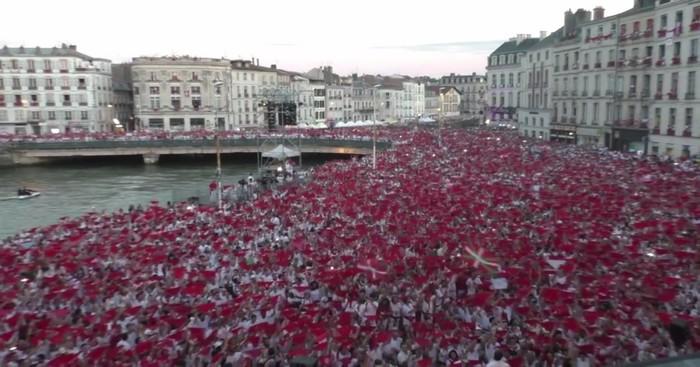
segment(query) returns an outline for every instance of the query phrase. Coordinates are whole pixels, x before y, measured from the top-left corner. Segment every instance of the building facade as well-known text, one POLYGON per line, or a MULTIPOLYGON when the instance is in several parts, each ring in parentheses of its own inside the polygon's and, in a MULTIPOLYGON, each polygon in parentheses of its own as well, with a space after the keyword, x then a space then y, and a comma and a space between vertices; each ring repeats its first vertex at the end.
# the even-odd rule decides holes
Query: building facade
POLYGON ((230 64, 228 60, 190 57, 139 57, 133 59, 132 70, 133 92, 137 124, 142 128, 171 131, 188 131, 202 129, 223 130, 231 127, 230 99, 231 81, 230 64))
MULTIPOLYGON (((543 113, 546 89, 552 97, 551 122, 549 129, 549 139, 575 144, 599 146, 626 152, 642 151, 651 154, 676 158, 700 154, 700 102, 696 97, 699 67, 698 60, 700 37, 700 0, 636 0, 632 8, 620 14, 606 17, 602 8, 595 8, 592 13, 581 9, 575 12, 566 12, 563 28, 557 31, 551 45, 546 45, 553 57, 552 81, 547 87, 537 86, 537 68, 546 73, 548 64, 532 65, 528 59, 539 47, 527 51, 527 78, 534 78, 527 91, 527 108, 520 109, 518 121, 522 135, 546 137, 546 121, 540 126, 532 125, 532 119, 520 115, 534 112, 543 113), (539 110, 531 109, 530 104, 539 105, 539 110)), ((508 90, 502 90, 500 81, 504 67, 490 65, 500 61, 502 53, 495 53, 489 60, 489 69, 497 80, 489 79, 491 104, 501 105, 508 106, 508 90)))
POLYGON ((517 110, 520 106, 522 97, 525 90, 523 80, 525 72, 522 61, 527 51, 538 43, 538 39, 525 34, 521 34, 503 44, 489 56, 487 69, 488 89, 486 104, 487 118, 496 121, 517 121, 517 110))
POLYGON ((64 44, 60 47, 46 48, 30 48, 24 47, 14 48, 4 47, 0 49, 0 132, 12 134, 38 134, 83 131, 108 131, 113 128, 111 103, 112 99, 112 85, 111 62, 105 59, 94 58, 79 52, 76 46, 64 44))
POLYGON ((553 111, 552 94, 550 90, 551 79, 553 74, 553 42, 559 37, 560 30, 548 36, 542 35, 541 41, 528 50, 522 61, 526 76, 525 92, 518 113, 518 129, 522 135, 545 140, 549 140, 550 127, 553 119, 553 111))
POLYGON ((439 80, 438 85, 455 87, 461 94, 461 103, 460 110, 462 114, 470 116, 482 115, 485 102, 487 83, 486 76, 474 73, 470 75, 457 75, 453 73, 447 76, 444 76, 439 80))
POLYGON ((425 102, 424 115, 434 119, 455 117, 460 115, 462 106, 461 93, 457 88, 449 86, 442 87, 438 86, 429 86, 425 88, 425 102))
POLYGON ((232 104, 233 126, 237 128, 260 127, 265 126, 267 110, 263 106, 271 95, 282 93, 277 84, 278 73, 275 66, 271 67, 260 66, 258 60, 234 60, 230 62, 231 69, 230 70, 232 85, 231 94, 232 104))

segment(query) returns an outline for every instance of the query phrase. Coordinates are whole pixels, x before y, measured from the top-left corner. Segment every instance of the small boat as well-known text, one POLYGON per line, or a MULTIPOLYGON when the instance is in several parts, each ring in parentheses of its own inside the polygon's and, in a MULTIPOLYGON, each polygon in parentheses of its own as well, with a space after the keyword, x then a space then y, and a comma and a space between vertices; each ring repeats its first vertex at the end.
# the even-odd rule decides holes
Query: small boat
POLYGON ((0 198, 0 201, 19 200, 24 200, 31 199, 37 197, 41 195, 41 192, 32 192, 31 194, 27 195, 22 195, 10 197, 0 198))

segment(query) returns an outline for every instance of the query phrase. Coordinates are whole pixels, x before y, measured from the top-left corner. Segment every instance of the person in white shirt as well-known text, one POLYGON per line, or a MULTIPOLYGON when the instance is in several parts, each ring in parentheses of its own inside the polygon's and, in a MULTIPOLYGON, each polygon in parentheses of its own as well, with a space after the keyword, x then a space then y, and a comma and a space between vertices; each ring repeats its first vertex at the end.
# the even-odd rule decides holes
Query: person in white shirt
POLYGON ((510 367, 510 365, 503 360, 503 355, 501 351, 495 351, 493 359, 485 366, 488 367, 510 367))

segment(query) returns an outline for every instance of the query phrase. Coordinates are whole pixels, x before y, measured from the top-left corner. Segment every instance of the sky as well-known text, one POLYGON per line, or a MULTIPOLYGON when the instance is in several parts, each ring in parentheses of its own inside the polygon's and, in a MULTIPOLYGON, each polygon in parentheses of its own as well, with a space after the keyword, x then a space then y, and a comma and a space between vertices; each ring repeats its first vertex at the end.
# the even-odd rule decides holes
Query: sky
POLYGON ((203 57, 258 58, 261 65, 275 64, 282 69, 303 72, 322 65, 332 65, 336 73, 382 74, 427 75, 436 77, 451 73, 463 74, 484 73, 488 54, 505 41, 517 34, 530 34, 536 37, 543 31, 552 32, 563 25, 564 12, 569 9, 604 7, 608 16, 631 8, 634 0, 344 0, 197 0, 193 1, 135 0, 33 0, 27 1, 3 1, 0 25, 0 46, 51 47, 64 43, 78 45, 78 50, 91 56, 110 59, 114 62, 126 62, 137 56, 189 55, 203 57))

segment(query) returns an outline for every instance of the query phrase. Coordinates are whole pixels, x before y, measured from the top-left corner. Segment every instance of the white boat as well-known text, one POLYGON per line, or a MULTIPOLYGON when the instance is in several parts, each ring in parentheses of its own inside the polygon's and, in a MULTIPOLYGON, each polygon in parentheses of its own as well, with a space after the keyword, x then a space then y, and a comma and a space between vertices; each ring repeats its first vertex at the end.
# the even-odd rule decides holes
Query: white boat
POLYGON ((0 198, 0 201, 19 200, 25 200, 34 198, 39 196, 42 194, 39 192, 34 192, 29 195, 23 195, 10 197, 0 198))

